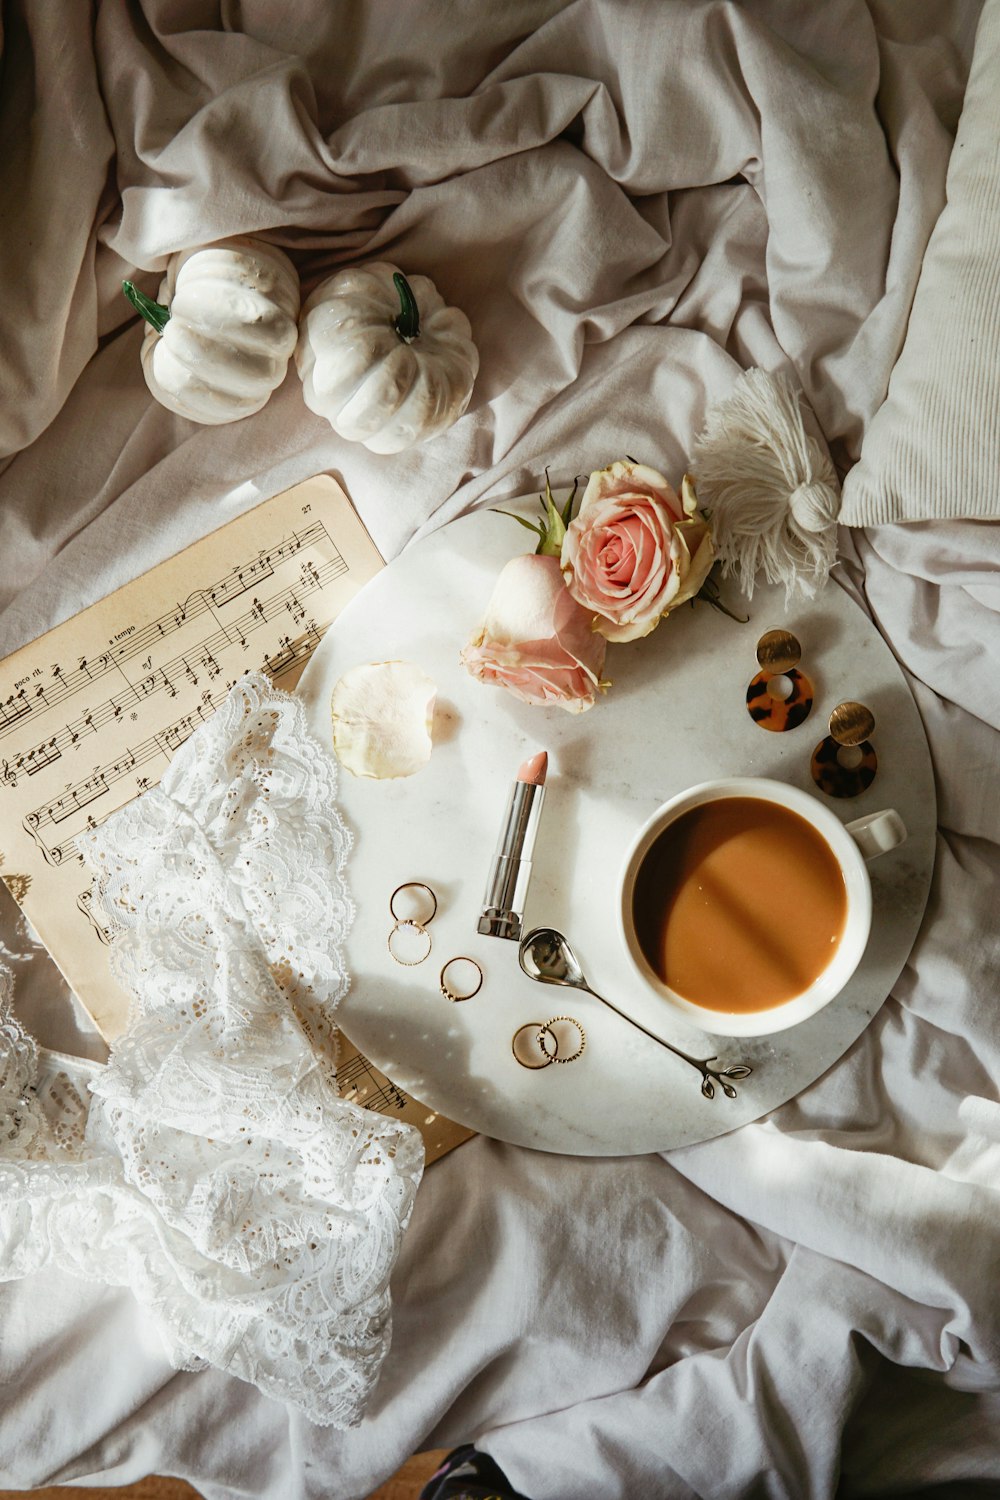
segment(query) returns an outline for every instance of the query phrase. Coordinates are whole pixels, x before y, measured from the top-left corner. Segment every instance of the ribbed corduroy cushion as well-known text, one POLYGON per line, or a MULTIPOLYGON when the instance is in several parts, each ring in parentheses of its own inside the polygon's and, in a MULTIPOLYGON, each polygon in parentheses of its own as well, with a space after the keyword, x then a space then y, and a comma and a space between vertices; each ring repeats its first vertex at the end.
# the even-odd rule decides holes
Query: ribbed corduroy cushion
POLYGON ((931 236, 922 267, 902 352, 891 376, 887 398, 871 422, 858 462, 845 479, 840 522, 854 526, 935 519, 1000 517, 1000 0, 986 0, 977 32, 973 64, 947 179, 947 202, 931 236))

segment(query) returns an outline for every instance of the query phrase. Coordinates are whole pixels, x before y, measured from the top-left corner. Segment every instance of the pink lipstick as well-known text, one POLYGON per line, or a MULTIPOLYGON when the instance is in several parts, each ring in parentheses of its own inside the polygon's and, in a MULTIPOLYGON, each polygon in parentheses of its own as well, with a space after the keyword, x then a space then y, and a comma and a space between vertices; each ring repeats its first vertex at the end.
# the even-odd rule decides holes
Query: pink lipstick
POLYGON ((481 934, 521 940, 524 907, 532 866, 532 855, 543 804, 548 761, 547 751, 540 751, 520 765, 510 792, 497 846, 487 882, 478 929, 481 934))

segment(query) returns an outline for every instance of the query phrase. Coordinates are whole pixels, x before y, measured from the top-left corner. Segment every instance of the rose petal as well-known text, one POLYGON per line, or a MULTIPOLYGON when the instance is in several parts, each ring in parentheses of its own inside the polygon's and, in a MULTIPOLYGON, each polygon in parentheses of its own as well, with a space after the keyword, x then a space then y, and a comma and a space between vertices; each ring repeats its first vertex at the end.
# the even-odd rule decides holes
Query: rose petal
POLYGON ((379 779, 396 778, 413 774, 429 761, 432 747, 432 726, 437 684, 418 667, 404 660, 357 665, 340 677, 331 697, 334 748, 339 760, 352 774, 379 779))
POLYGON ((650 467, 626 461, 617 461, 608 467, 591 473, 580 507, 582 515, 590 502, 599 499, 643 495, 654 499, 666 506, 672 519, 679 521, 685 517, 684 505, 664 476, 650 467))
POLYGON ((619 461, 591 475, 578 515, 567 528, 560 559, 568 589, 582 607, 595 613, 595 628, 609 640, 624 641, 647 635, 669 610, 699 590, 711 565, 712 551, 707 522, 698 518, 693 484, 686 476, 681 500, 660 473, 642 466, 619 461))
POLYGON ((578 605, 564 585, 558 559, 536 555, 515 556, 499 574, 482 626, 461 654, 462 663, 478 680, 503 687, 526 703, 557 706, 574 714, 591 707, 602 684, 600 677, 606 644, 591 628, 591 616, 578 605))
POLYGON ((709 524, 703 520, 694 520, 680 523, 676 529, 678 537, 682 540, 689 560, 681 572, 681 586, 670 607, 675 607, 696 595, 704 583, 715 561, 714 546, 709 524))

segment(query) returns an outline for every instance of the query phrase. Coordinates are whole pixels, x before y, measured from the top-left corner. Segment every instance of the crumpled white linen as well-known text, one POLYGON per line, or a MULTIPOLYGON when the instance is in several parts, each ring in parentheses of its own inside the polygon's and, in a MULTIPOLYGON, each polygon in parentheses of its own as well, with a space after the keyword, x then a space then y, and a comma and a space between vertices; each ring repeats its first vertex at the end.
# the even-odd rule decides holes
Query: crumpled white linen
POLYGON ((1000 494, 995 481, 1000 462, 1000 265, 996 252, 1000 230, 1000 3, 986 0, 977 32, 974 57, 947 179, 947 203, 933 231, 924 259, 901 355, 893 371, 886 401, 877 413, 859 461, 845 481, 840 517, 842 525, 871 526, 902 521, 968 518, 1000 519, 1000 494))
POLYGON ((12 167, 0 181, 6 233, 0 265, 0 294, 10 315, 0 351, 0 454, 11 454, 0 477, 0 648, 9 650, 269 495, 323 470, 340 477, 386 558, 420 533, 490 498, 537 491, 547 465, 555 485, 630 453, 679 482, 707 408, 727 395, 742 366, 786 370, 803 388, 840 463, 854 459, 899 350, 924 247, 944 200, 945 174, 979 8, 978 0, 935 0, 913 7, 845 0, 807 7, 701 0, 515 0, 490 8, 408 4, 200 0, 103 0, 91 33, 77 0, 12 0, 4 46, 5 78, 32 77, 32 109, 13 88, 0 94, 0 149, 12 167), (342 440, 305 408, 295 368, 258 415, 224 428, 200 429, 157 406, 140 375, 141 325, 119 290, 125 275, 154 295, 168 252, 236 233, 260 233, 290 251, 306 294, 338 265, 379 257, 428 276, 469 317, 482 362, 468 414, 439 440, 388 458, 342 440))
POLYGON ((420 1178, 424 1150, 418 1131, 339 1099, 335 1083, 333 1010, 349 985, 340 953, 354 911, 342 877, 351 838, 336 809, 336 766, 308 731, 301 705, 252 673, 236 684, 219 710, 177 753, 160 785, 121 810, 83 842, 96 873, 95 895, 113 932, 112 967, 131 998, 128 1027, 103 1068, 49 1058, 40 1079, 37 1049, 12 1012, 10 969, 0 968, 0 1280, 16 1280, 48 1266, 129 1289, 154 1320, 177 1369, 217 1367, 296 1407, 315 1423, 346 1427, 359 1423, 391 1340, 389 1281, 420 1178))
MULTIPOLYGON (((0 360, 0 433, 0 649, 9 650, 270 494, 323 469, 340 476, 385 556, 474 505, 559 483, 629 452, 679 478, 705 413, 746 365, 789 370, 804 388, 841 468, 854 459, 900 347, 926 241, 940 209, 980 0, 783 5, 764 0, 515 0, 492 8, 251 0, 104 0, 91 35, 76 0, 9 0, 4 79, 32 74, 33 110, 13 90, 0 93, 0 144, 35 171, 0 174, 8 233, 0 275, 8 317, 0 360), (137 268, 148 291, 170 249, 256 229, 290 250, 307 290, 338 264, 380 256, 425 273, 470 317, 483 360, 470 411, 444 438, 389 460, 342 442, 304 409, 294 370, 261 414, 227 429, 195 429, 154 404, 139 372, 140 329, 120 299, 119 279, 137 268)), ((533 1500, 832 1500, 905 1493, 938 1479, 1000 1484, 993 1295, 998 1257, 990 1119, 996 1119, 996 787, 1000 773, 994 528, 928 527, 857 537, 857 581, 913 682, 933 747, 943 833, 926 931, 894 995, 845 1060, 765 1125, 670 1159, 568 1160, 474 1139, 424 1177, 393 1277, 393 1346, 359 1428, 320 1429, 219 1371, 173 1372, 128 1292, 90 1287, 53 1267, 0 1288, 0 1476, 7 1485, 132 1481, 153 1470, 184 1475, 210 1500, 362 1500, 415 1449, 480 1438, 533 1500), (728 1150, 741 1151, 753 1193, 727 1168, 728 1150)))

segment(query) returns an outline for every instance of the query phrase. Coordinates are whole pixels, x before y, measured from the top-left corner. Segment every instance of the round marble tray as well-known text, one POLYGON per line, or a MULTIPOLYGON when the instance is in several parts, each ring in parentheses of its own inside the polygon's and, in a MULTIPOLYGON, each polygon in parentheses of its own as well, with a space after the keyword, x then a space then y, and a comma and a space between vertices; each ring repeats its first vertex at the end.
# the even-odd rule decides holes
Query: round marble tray
POLYGON ((529 706, 473 680, 459 664, 459 650, 479 622, 498 571, 526 540, 512 521, 481 510, 415 544, 366 587, 331 629, 299 683, 315 732, 330 744, 329 699, 342 672, 359 663, 402 657, 420 665, 438 684, 433 755, 419 774, 394 781, 364 780, 340 770, 340 805, 356 839, 347 874, 359 911, 346 948, 353 985, 339 1012, 343 1030, 381 1069, 424 1104, 476 1130, 513 1143, 560 1153, 612 1155, 667 1150, 709 1138, 761 1116, 803 1089, 841 1056, 883 1002, 910 952, 926 901, 934 851, 935 795, 929 752, 915 705, 893 656, 869 620, 842 590, 831 583, 817 602, 785 609, 781 590, 756 591, 744 626, 702 603, 678 611, 644 641, 609 647, 606 671, 614 687, 582 715, 529 706), (755 1039, 709 1038, 675 1017, 631 975, 615 924, 618 873, 635 830, 660 803, 688 785, 718 776, 757 775, 785 780, 818 796, 808 765, 832 708, 844 698, 861 699, 875 713, 880 772, 867 794, 830 804, 844 821, 892 805, 908 824, 909 840, 871 865, 874 927, 865 956, 849 986, 821 1013, 790 1031, 755 1039), (631 1015, 690 1053, 753 1065, 735 1100, 702 1098, 699 1075, 583 993, 541 986, 521 975, 516 943, 476 933, 482 895, 510 785, 520 762, 540 747, 548 750, 551 767, 524 924, 557 926, 569 936, 593 985, 631 1015), (816 705, 805 725, 783 735, 755 727, 745 708, 745 687, 756 671, 755 644, 764 629, 787 624, 803 643, 802 666, 815 683, 816 705), (390 894, 406 880, 425 880, 440 899, 429 960, 410 970, 395 965, 387 950, 390 894), (583 1057, 571 1064, 527 1072, 511 1056, 511 1036, 521 1024, 567 1013, 580 1019, 589 1040, 583 1057), (459 953, 478 958, 486 977, 480 994, 465 1004, 451 1005, 437 989, 441 965, 459 953))

